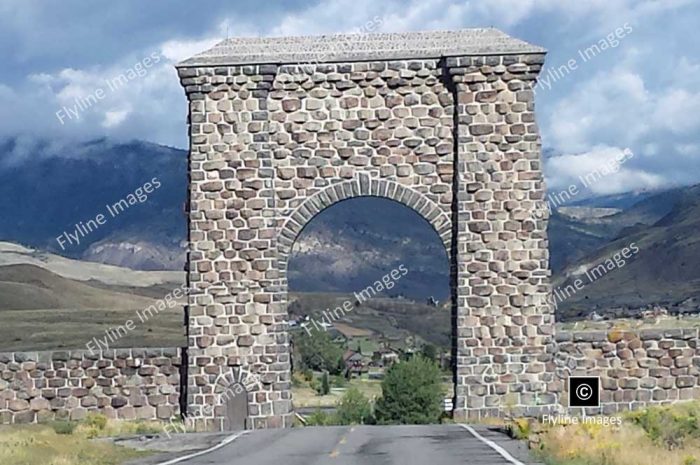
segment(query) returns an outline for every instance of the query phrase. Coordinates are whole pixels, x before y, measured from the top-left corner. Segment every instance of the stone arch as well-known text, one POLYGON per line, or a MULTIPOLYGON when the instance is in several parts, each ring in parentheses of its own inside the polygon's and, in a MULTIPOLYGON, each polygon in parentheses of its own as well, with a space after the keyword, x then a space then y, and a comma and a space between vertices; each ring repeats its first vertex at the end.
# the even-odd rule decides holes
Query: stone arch
POLYGON ((240 367, 232 367, 230 370, 218 376, 213 385, 213 394, 216 400, 216 405, 213 409, 220 409, 219 416, 221 423, 218 429, 224 431, 233 431, 247 429, 250 415, 250 407, 251 403, 249 397, 253 395, 259 382, 258 376, 248 372, 240 367))
MULTIPOLYGON (((555 385, 547 397, 538 395, 552 385, 553 308, 542 304, 551 292, 547 247, 547 218, 530 214, 545 196, 538 129, 535 122, 533 86, 544 62, 544 51, 495 30, 368 35, 359 41, 365 49, 349 50, 318 62, 318 51, 347 38, 318 38, 227 41, 177 66, 189 103, 190 134, 188 224, 188 329, 187 396, 189 410, 196 412, 220 398, 213 395, 212 377, 237 365, 262 377, 258 389, 248 395, 251 428, 292 426, 293 416, 287 306, 287 263, 295 239, 312 217, 335 203, 352 197, 373 196, 394 200, 416 211, 431 224, 445 244, 451 269, 455 379, 454 417, 459 420, 503 415, 506 401, 513 406, 512 415, 536 415, 556 405, 559 394, 555 385), (289 74, 289 66, 302 60, 314 63, 314 75, 289 74)), ((203 428, 222 427, 223 406, 218 405, 197 423, 203 428)))
POLYGON ((448 258, 450 257, 452 232, 452 222, 443 209, 424 194, 416 190, 389 179, 373 178, 364 173, 359 173, 356 179, 336 183, 326 187, 307 198, 290 214, 279 231, 278 238, 278 266, 281 276, 286 277, 287 265, 294 243, 302 231, 314 217, 327 208, 345 200, 360 197, 375 197, 389 199, 401 204, 411 209, 432 226, 444 245, 448 258))

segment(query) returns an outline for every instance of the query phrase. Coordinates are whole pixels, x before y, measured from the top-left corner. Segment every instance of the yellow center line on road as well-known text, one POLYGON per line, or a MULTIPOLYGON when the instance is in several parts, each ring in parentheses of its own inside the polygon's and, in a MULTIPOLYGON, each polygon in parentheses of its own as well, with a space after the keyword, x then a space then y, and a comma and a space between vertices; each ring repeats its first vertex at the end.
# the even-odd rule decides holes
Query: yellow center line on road
MULTIPOLYGON (((329 455, 330 458, 335 458, 340 454, 338 445, 339 446, 346 443, 347 443, 347 436, 343 435, 336 446, 329 455)), ((351 427, 349 431, 351 434, 355 429, 355 427, 351 427)))

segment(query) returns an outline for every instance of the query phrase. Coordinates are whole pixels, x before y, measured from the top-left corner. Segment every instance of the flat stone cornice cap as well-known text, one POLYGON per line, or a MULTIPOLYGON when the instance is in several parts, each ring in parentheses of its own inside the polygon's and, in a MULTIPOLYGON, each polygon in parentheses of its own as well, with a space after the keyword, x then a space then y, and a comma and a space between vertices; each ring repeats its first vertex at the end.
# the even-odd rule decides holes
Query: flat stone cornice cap
POLYGON ((546 53, 545 49, 514 38, 496 29, 490 28, 480 28, 449 31, 432 31, 397 33, 341 34, 313 36, 245 38, 232 38, 224 40, 210 49, 181 62, 176 67, 260 64, 302 64, 432 58, 452 56, 519 54, 537 54, 546 53))

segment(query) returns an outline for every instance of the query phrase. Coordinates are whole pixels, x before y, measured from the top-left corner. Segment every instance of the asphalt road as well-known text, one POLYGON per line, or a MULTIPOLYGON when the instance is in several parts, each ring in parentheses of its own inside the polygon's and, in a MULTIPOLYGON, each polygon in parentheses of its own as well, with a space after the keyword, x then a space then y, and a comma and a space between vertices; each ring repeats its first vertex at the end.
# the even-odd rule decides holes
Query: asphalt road
POLYGON ((520 462, 508 460, 459 425, 427 425, 423 426, 380 426, 314 427, 255 431, 245 434, 220 449, 180 462, 185 465, 351 465, 455 465, 460 464, 483 465, 532 464, 523 451, 522 444, 506 439, 501 435, 482 428, 478 430, 482 437, 496 442, 510 453, 519 458, 520 462))

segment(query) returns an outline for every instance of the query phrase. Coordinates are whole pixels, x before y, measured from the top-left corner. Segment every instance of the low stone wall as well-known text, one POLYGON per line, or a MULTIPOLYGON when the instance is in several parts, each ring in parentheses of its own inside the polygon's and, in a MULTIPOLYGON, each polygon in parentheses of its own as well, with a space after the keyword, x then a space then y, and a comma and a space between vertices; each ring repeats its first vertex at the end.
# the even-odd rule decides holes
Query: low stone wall
MULTIPOLYGON (((562 392, 561 403, 568 406, 568 376, 601 376, 601 408, 586 410, 587 414, 612 413, 646 406, 700 398, 700 347, 698 343, 699 329, 654 330, 629 332, 615 330, 608 332, 559 332, 556 336, 558 351, 555 358, 556 362, 557 381, 548 388, 562 392)), ((576 413, 576 409, 570 409, 570 413, 576 413)))
MULTIPOLYGON (((180 414, 180 380, 181 354, 178 348, 158 349, 116 349, 92 355, 87 351, 61 351, 0 353, 0 424, 27 423, 57 419, 80 420, 90 412, 101 412, 110 418, 129 419, 169 419, 180 414)), ((700 333, 698 329, 677 329, 673 330, 645 330, 638 332, 556 332, 556 352, 554 362, 546 368, 556 372, 547 386, 548 394, 558 394, 564 411, 568 404, 568 376, 601 376, 601 408, 587 409, 586 414, 610 414, 646 406, 700 398, 700 333)), ((578 414, 580 409, 568 409, 569 414, 578 414)))
POLYGON ((89 351, 61 351, 0 353, 0 424, 27 423, 57 419, 80 420, 89 412, 100 412, 110 418, 131 419, 169 419, 180 412, 179 402, 181 357, 179 348, 158 349, 117 349, 91 355, 89 351))

